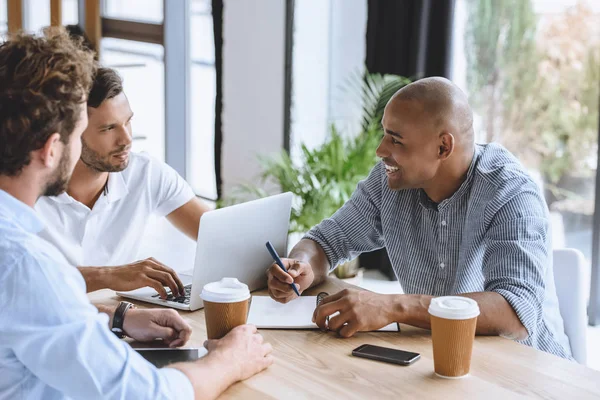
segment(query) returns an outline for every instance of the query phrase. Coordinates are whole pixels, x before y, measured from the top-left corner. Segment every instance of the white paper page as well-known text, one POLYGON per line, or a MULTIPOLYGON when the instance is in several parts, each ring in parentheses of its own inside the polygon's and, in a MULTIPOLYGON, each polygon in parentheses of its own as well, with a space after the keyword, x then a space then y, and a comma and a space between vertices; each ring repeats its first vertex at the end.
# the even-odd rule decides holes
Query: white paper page
MULTIPOLYGON (((286 304, 279 303, 275 301, 268 296, 253 296, 247 323, 256 325, 259 328, 282 329, 318 329, 318 326, 312 322, 313 313, 316 306, 316 296, 302 296, 293 300, 286 304)), ((398 326, 395 322, 389 325, 380 329, 379 331, 398 331, 398 326)))

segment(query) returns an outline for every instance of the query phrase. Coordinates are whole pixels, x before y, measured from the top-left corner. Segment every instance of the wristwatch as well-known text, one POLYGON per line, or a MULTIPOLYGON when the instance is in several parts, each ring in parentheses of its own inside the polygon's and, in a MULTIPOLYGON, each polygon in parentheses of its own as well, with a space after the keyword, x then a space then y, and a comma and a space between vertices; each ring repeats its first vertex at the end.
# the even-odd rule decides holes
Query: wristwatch
POLYGON ((135 308, 134 304, 127 302, 123 301, 119 303, 119 304, 114 314, 113 319, 111 330, 119 339, 125 337, 125 333, 123 327, 124 320, 126 312, 131 308, 135 308))

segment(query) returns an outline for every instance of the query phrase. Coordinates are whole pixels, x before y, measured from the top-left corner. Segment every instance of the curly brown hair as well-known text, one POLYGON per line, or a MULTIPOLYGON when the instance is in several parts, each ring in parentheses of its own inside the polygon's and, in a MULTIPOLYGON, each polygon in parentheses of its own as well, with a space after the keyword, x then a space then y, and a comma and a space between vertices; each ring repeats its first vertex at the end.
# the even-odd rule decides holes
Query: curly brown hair
POLYGON ((0 45, 0 175, 17 176, 31 161, 31 152, 41 148, 52 134, 59 133, 61 142, 67 144, 78 121, 82 103, 86 102, 96 68, 93 53, 82 46, 81 40, 71 39, 64 28, 46 28, 41 36, 19 33, 10 37, 0 45))

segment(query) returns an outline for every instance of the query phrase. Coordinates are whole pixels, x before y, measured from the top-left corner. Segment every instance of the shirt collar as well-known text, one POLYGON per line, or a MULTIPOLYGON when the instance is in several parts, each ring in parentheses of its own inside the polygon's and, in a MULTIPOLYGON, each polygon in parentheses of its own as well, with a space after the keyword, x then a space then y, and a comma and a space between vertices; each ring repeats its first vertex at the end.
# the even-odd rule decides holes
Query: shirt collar
MULTIPOLYGON (((127 185, 123 176, 122 172, 114 172, 109 174, 106 190, 104 194, 99 198, 99 200, 105 197, 105 201, 108 203, 114 202, 124 197, 128 194, 128 190, 127 185)), ((49 198, 58 203, 67 204, 74 203, 77 201, 65 192, 57 196, 51 197, 49 198)))
POLYGON ((480 155, 480 149, 478 145, 475 145, 473 158, 470 164, 465 181, 461 185, 457 191, 450 197, 446 199, 439 203, 433 202, 427 195, 423 189, 419 189, 419 201, 422 206, 428 209, 432 209, 439 210, 445 208, 451 204, 463 195, 468 191, 471 185, 472 179, 474 175, 476 165, 480 155))
POLYGON ((36 234, 44 229, 44 224, 43 222, 36 213, 35 210, 3 190, 0 189, 0 217, 10 221, 25 230, 32 233, 36 234))
POLYGON ((124 197, 128 194, 128 188, 124 178, 122 172, 115 172, 113 173, 109 173, 109 176, 107 184, 106 199, 108 203, 114 202, 124 197))

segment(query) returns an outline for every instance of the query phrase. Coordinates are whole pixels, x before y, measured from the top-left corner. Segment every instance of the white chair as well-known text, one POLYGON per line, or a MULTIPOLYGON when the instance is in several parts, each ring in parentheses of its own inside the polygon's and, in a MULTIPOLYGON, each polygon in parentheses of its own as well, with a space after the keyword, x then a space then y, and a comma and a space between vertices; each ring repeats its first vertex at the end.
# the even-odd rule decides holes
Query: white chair
POLYGON ((582 253, 576 249, 567 248, 563 249, 555 249, 553 252, 553 263, 554 277, 560 312, 563 320, 565 333, 569 340, 573 357, 579 363, 585 365, 587 357, 587 327, 588 323, 584 264, 585 266, 585 259, 582 253))

